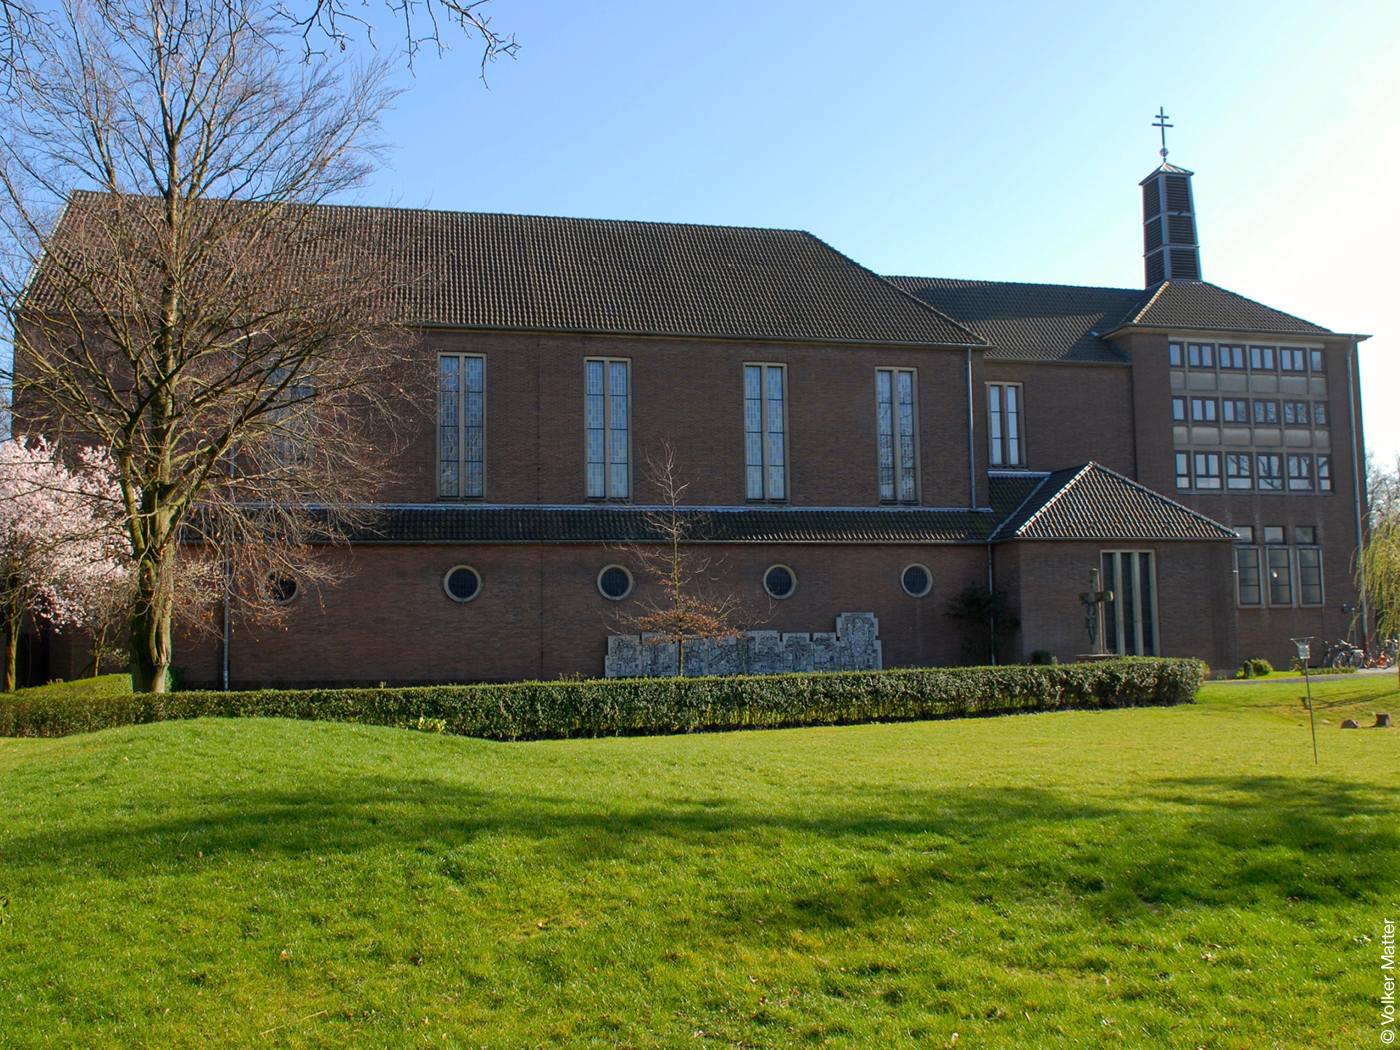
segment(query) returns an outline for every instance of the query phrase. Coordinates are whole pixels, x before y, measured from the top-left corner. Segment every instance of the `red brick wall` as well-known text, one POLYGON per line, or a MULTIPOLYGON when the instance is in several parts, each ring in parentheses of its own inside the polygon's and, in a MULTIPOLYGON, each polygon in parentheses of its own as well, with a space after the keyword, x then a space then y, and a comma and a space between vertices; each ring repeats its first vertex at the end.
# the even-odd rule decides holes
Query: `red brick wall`
MULTIPOLYGON (((601 676, 608 633, 635 633, 620 617, 654 592, 641 575, 632 598, 619 604, 605 600, 596 589, 596 575, 607 563, 632 561, 625 553, 594 546, 492 546, 470 547, 428 546, 360 547, 351 554, 354 573, 334 590, 300 596, 283 624, 271 627, 237 624, 231 651, 231 678, 234 686, 385 682, 396 684, 555 677, 572 672, 601 676), (479 597, 463 605, 448 599, 442 588, 443 573, 459 562, 473 565, 484 578, 479 597)), ((713 546, 717 592, 737 594, 746 604, 751 628, 793 632, 832 631, 837 613, 870 611, 878 617, 886 667, 964 663, 961 628, 943 615, 950 595, 969 585, 986 583, 985 546, 713 546), (763 571, 774 562, 791 566, 799 580, 794 597, 778 603, 768 599, 760 584, 763 571), (922 600, 909 597, 900 586, 900 573, 912 561, 931 568, 934 591, 922 600)), ((219 683, 221 651, 217 637, 181 638, 175 659, 192 685, 215 686, 219 683)))
MULTIPOLYGON (((1136 468, 1131 395, 1131 370, 1127 366, 1050 364, 989 360, 985 366, 986 382, 1019 382, 1023 384, 1023 415, 1028 469, 1039 471, 1053 471, 1095 460, 1132 478, 1136 468)), ((982 388, 979 416, 986 415, 986 392, 982 388)))

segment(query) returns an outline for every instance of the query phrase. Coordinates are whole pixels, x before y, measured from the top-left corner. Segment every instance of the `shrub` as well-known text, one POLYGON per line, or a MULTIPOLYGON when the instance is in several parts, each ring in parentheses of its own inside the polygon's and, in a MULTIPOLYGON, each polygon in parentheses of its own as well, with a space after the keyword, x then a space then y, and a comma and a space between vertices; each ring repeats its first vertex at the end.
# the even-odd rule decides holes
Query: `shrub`
POLYGON ((1031 652, 1029 664, 1039 666, 1049 666, 1058 665, 1058 659, 1051 651, 1042 649, 1031 652))
POLYGON ((1244 679, 1268 676, 1274 672, 1274 667, 1264 658, 1251 658, 1242 663, 1235 678, 1244 679))
POLYGON ((501 740, 516 740, 848 724, 1061 710, 1161 706, 1192 702, 1203 679, 1203 664, 1195 659, 1125 659, 1048 667, 1010 666, 731 677, 623 679, 381 689, 324 689, 37 697, 16 694, 0 697, 0 736, 57 736, 123 725, 199 717, 281 717, 398 726, 501 740))

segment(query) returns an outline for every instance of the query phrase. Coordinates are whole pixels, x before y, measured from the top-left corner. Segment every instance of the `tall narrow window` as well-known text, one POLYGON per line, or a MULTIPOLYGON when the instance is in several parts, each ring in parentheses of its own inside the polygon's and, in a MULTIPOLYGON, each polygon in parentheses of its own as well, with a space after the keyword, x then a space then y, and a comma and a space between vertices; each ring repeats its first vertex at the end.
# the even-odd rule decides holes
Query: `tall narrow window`
POLYGON ((1316 462, 1318 491, 1331 492, 1333 487, 1331 468, 1331 456, 1318 455, 1316 462))
POLYGON ((990 464, 994 467, 1023 467, 1026 463, 1021 421, 1022 407, 1022 388, 1020 384, 988 384, 989 410, 989 427, 991 443, 990 464))
POLYGON ((917 503, 917 484, 915 374, 911 369, 877 369, 877 409, 880 500, 887 502, 917 503))
POLYGON ((1293 604, 1293 595, 1290 550, 1287 546, 1271 546, 1266 548, 1269 577, 1269 598, 1271 606, 1288 606, 1293 604))
POLYGON ((587 359, 585 363, 586 379, 586 488, 588 498, 627 499, 630 495, 630 389, 629 362, 621 359, 587 359))
POLYGON ((785 366, 778 364, 745 364, 745 406, 747 497, 751 500, 781 501, 787 499, 786 478, 785 366))
POLYGON ((1150 551, 1104 551, 1101 555, 1104 589, 1114 592, 1114 600, 1104 605, 1106 648, 1121 655, 1156 656, 1159 650, 1156 622, 1155 554, 1150 551))
POLYGON ((484 494, 484 455, 485 433, 484 372, 485 358, 477 355, 441 355, 439 378, 439 496, 447 498, 482 498, 484 494))
POLYGON ((1187 489, 1191 488, 1190 463, 1190 453, 1184 452, 1175 452, 1176 485, 1178 489, 1187 489))
POLYGON ((1297 550, 1300 605, 1323 605, 1323 593, 1320 548, 1316 546, 1299 546, 1297 550))
POLYGON ((1262 604, 1262 595, 1260 569, 1260 552, 1258 547, 1248 546, 1235 547, 1236 560, 1238 604, 1244 606, 1258 606, 1262 604))

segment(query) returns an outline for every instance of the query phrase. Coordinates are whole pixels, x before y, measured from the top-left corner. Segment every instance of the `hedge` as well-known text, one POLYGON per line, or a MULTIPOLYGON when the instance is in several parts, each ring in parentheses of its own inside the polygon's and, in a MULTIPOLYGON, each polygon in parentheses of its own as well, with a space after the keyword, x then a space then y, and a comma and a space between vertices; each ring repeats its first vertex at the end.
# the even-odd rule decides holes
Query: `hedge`
POLYGON ((500 740, 587 737, 886 722, 1059 710, 1162 706, 1192 702, 1207 670, 1197 659, 1127 659, 1055 666, 1014 666, 731 677, 622 679, 399 688, 275 690, 231 692, 196 691, 92 697, 0 695, 0 735, 52 737, 119 726, 198 717, 279 717, 396 726, 500 740))

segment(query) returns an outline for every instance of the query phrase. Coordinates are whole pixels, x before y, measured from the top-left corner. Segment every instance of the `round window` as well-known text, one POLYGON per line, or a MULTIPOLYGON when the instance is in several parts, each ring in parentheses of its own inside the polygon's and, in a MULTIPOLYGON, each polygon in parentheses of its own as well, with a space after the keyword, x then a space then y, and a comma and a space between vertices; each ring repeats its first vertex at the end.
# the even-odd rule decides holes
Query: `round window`
POLYGON ((600 592, 604 597, 614 601, 624 600, 631 592, 633 587, 633 577, 629 570, 619 565, 609 565, 600 572, 597 578, 597 585, 600 592))
POLYGON ((477 570, 469 566, 458 565, 449 570, 444 578, 444 588, 448 596, 458 602, 469 602, 477 596, 481 588, 481 578, 477 570))
POLYGON ((299 591, 297 580, 292 575, 274 573, 268 576, 267 584, 269 596, 275 604, 284 605, 294 601, 299 591))
POLYGON ((901 583, 904 591, 912 597, 921 598, 927 595, 932 589, 932 575, 926 566, 919 564, 911 564, 904 569, 901 578, 901 583))
POLYGON ((763 584, 766 592, 774 599, 786 599, 794 593, 796 585, 796 576, 792 569, 783 565, 773 565, 764 573, 763 584))

